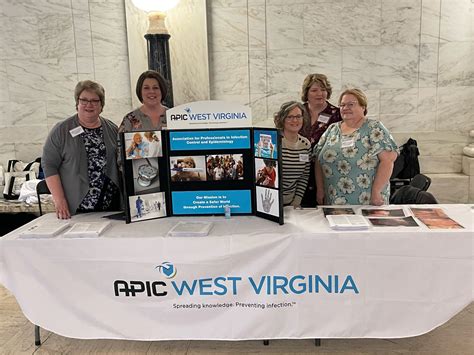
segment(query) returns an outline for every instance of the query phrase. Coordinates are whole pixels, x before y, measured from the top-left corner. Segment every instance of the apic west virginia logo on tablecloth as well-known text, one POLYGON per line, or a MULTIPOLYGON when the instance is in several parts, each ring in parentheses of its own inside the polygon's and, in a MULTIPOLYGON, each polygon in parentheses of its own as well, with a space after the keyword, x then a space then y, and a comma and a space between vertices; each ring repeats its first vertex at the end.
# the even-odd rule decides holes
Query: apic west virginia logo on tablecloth
POLYGON ((166 261, 156 266, 155 269, 159 269, 158 270, 162 275, 168 279, 170 279, 176 276, 177 271, 176 267, 170 262, 166 261))
POLYGON ((356 295, 360 292, 352 275, 348 274, 316 274, 312 273, 304 274, 278 275, 221 275, 210 277, 208 273, 202 274, 202 277, 188 279, 181 274, 180 278, 172 280, 177 274, 177 269, 175 265, 167 260, 153 267, 168 281, 162 280, 140 280, 114 280, 114 296, 134 297, 140 294, 150 297, 155 296, 165 296, 170 293, 177 297, 186 297, 217 296, 231 295, 236 296, 240 293, 241 289, 249 290, 256 295, 268 296, 285 295, 319 294, 319 293, 338 294, 349 292, 356 295))

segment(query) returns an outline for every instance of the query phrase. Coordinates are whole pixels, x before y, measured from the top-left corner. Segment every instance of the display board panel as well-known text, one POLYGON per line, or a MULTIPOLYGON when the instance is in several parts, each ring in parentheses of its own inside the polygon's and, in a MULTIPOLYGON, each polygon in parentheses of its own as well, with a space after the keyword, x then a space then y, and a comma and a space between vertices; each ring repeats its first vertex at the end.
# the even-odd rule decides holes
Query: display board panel
POLYGON ((176 215, 184 216, 205 215, 254 215, 283 224, 283 215, 281 187, 281 155, 279 151, 281 141, 277 129, 261 128, 224 128, 222 129, 205 129, 129 132, 122 134, 123 170, 127 223, 150 219, 176 215))
POLYGON ((121 138, 122 165, 121 166, 123 177, 125 201, 124 200, 126 223, 136 222, 143 220, 165 217, 169 215, 169 208, 167 202, 169 198, 167 195, 169 190, 168 181, 168 162, 166 145, 167 135, 165 131, 139 131, 122 133, 121 138))
POLYGON ((261 128, 253 128, 253 138, 254 158, 255 196, 254 200, 256 201, 255 214, 260 217, 268 219, 283 224, 283 202, 281 186, 279 182, 281 178, 281 137, 277 129, 261 128))
POLYGON ((254 213, 254 197, 252 192, 254 188, 253 176, 252 131, 249 127, 245 129, 208 129, 177 131, 169 131, 170 186, 171 196, 171 210, 174 215, 225 215, 225 208, 230 209, 230 214, 245 215, 254 213))
POLYGON ((231 210, 231 214, 252 214, 251 195, 251 190, 205 190, 201 191, 171 191, 172 205, 172 211, 173 215, 208 214, 215 214, 213 215, 225 214, 225 206, 229 207, 231 210))

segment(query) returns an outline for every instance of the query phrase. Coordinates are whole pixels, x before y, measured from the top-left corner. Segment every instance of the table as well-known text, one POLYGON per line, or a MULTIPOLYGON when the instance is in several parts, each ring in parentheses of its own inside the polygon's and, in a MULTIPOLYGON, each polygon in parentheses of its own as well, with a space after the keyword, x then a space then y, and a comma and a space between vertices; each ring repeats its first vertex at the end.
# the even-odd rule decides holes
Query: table
MULTIPOLYGON (((151 340, 169 340, 192 339, 226 340, 296 338, 393 338, 421 335, 446 322, 473 300, 473 211, 469 205, 438 205, 466 228, 462 230, 429 230, 425 227, 374 227, 367 231, 331 231, 320 210, 299 210, 285 209, 285 226, 252 216, 234 216, 228 220, 223 217, 174 217, 129 224, 116 220, 100 238, 70 239, 61 236, 51 239, 21 239, 17 236, 34 222, 0 238, 0 282, 14 294, 26 317, 33 323, 63 336, 86 339, 97 338, 151 340), (166 237, 168 230, 180 220, 214 222, 210 236, 189 238, 166 237)), ((74 215, 72 222, 97 221, 105 214, 74 215)), ((54 213, 36 220, 46 223, 55 219, 54 213)))

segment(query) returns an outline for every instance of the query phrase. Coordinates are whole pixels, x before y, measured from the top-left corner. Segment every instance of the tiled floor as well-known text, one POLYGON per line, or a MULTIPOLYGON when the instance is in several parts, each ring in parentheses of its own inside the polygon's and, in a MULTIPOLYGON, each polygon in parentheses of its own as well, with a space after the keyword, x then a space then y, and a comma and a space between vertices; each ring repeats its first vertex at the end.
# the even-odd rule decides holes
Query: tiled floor
POLYGON ((399 339, 354 339, 350 340, 332 339, 323 339, 320 347, 315 347, 313 340, 272 340, 268 346, 264 346, 262 341, 244 341, 234 342, 212 341, 173 341, 151 342, 100 340, 80 340, 67 338, 42 330, 42 336, 43 344, 39 347, 35 347, 34 343, 33 326, 23 315, 15 299, 7 290, 0 286, 0 354, 62 354, 66 353, 83 354, 234 354, 242 353, 253 354, 302 354, 306 353, 331 354, 454 354, 474 354, 474 302, 447 323, 431 332, 418 337, 399 339))

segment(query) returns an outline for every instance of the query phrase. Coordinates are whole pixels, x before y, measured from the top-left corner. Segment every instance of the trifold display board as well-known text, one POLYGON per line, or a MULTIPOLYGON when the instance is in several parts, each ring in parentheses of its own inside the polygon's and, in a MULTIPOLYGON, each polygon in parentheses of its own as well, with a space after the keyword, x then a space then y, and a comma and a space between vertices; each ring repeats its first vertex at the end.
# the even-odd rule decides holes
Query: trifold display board
POLYGON ((207 129, 146 131, 123 133, 121 137, 126 216, 126 223, 170 216, 220 215, 254 215, 283 224, 283 211, 281 185, 281 138, 276 129, 266 128, 228 128, 224 129, 207 129))

